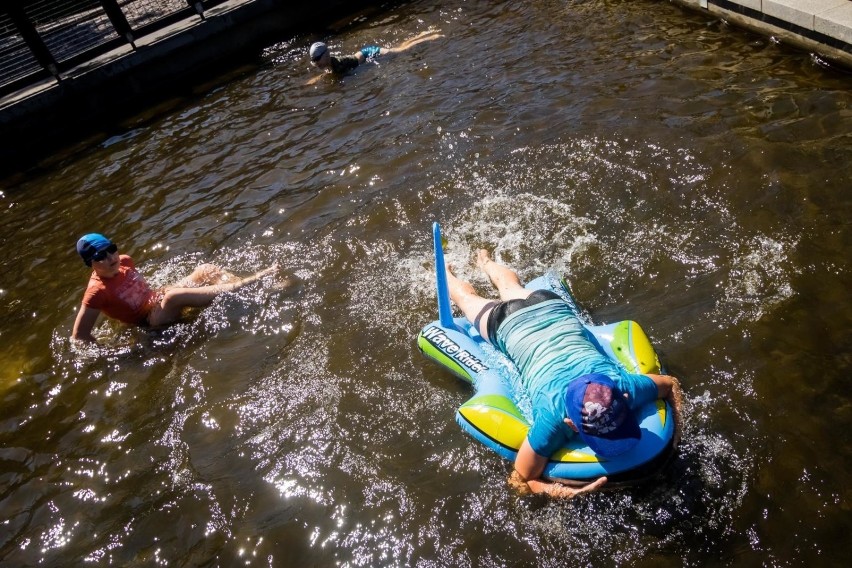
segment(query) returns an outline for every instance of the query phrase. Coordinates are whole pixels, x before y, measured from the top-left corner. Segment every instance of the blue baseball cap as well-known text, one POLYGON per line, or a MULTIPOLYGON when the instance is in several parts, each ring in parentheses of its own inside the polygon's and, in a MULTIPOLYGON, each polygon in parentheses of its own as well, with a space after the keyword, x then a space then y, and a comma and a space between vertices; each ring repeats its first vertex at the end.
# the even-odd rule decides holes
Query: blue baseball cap
POLYGON ((578 429, 580 438, 596 453, 605 457, 623 454, 633 448, 639 441, 641 434, 638 422, 628 405, 623 394, 608 376, 600 374, 588 374, 577 378, 570 383, 566 391, 564 400, 568 416, 578 429))
POLYGON ((78 240, 76 245, 77 251, 87 266, 91 266, 92 262, 92 257, 100 251, 108 248, 114 244, 108 238, 101 234, 95 233, 91 233, 85 235, 78 240))
POLYGON ((315 42, 310 46, 309 54, 311 61, 317 61, 329 50, 326 44, 322 42, 315 42))

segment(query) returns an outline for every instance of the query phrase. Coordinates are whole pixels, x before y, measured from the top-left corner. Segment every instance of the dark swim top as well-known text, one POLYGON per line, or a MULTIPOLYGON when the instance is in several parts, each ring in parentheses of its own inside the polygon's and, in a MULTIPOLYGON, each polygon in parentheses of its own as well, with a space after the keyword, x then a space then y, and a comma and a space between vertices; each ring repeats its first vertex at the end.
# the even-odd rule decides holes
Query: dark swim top
POLYGON ((339 58, 331 56, 331 68, 333 73, 338 74, 343 74, 358 67, 359 61, 355 56, 346 56, 339 58))

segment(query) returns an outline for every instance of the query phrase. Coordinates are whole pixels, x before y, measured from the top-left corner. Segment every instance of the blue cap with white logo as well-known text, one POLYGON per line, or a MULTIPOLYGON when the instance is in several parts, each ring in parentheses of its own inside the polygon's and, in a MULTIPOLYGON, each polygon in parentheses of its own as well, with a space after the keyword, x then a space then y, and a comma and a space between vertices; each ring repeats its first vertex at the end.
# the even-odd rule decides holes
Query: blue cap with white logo
POLYGON ((566 390, 564 401, 568 416, 578 429, 580 438, 595 452, 603 456, 615 456, 626 452, 633 448, 639 441, 641 434, 638 422, 622 393, 611 379, 605 375, 594 373, 579 377, 571 382, 566 390))

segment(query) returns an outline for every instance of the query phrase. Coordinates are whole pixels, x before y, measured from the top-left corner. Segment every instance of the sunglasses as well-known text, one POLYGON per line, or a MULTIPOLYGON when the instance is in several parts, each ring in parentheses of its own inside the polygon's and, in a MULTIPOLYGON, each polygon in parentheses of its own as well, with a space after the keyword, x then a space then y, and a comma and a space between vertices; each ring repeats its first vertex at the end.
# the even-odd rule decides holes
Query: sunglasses
POLYGON ((94 261, 101 261, 105 259, 108 255, 116 253, 118 249, 117 245, 113 243, 106 248, 95 252, 90 258, 94 261))

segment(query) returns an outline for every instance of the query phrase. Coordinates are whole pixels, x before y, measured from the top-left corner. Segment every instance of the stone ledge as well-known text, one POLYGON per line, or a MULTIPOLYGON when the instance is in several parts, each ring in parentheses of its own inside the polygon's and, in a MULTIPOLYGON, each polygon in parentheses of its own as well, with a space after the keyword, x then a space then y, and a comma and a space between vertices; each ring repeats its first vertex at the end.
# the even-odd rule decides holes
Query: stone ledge
POLYGON ((817 32, 844 42, 848 44, 852 44, 852 2, 846 1, 841 5, 815 15, 814 29, 817 32))
POLYGON ((702 12, 711 13, 727 20, 734 24, 759 33, 783 39, 788 44, 809 51, 815 52, 843 66, 852 68, 852 0, 670 0, 685 7, 702 12))
POLYGON ((814 23, 816 15, 849 3, 848 0, 763 0, 761 11, 765 14, 812 31, 815 30, 814 23))

